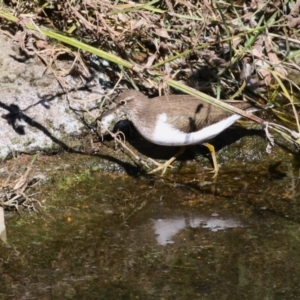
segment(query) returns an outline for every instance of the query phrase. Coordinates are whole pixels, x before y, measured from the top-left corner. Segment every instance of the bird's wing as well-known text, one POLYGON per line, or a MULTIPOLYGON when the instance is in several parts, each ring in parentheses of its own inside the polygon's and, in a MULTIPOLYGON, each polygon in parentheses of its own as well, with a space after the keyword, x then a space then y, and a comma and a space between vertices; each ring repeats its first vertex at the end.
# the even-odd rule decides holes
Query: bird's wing
MULTIPOLYGON (((167 115, 167 123, 177 129, 184 132, 188 133, 197 131, 207 126, 219 122, 233 114, 215 106, 209 104, 194 97, 185 95, 172 95, 172 99, 168 100, 163 97, 158 97, 156 105, 160 105, 160 111, 165 111, 167 115)), ((238 102, 232 101, 227 103, 244 110, 252 106, 252 105, 246 102, 238 102)))

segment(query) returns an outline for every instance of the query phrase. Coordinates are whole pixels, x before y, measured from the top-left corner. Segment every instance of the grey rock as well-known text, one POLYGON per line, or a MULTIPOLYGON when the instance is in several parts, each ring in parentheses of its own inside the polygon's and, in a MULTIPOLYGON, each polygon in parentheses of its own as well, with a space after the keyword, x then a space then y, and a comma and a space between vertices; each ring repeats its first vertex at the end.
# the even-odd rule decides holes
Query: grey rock
MULTIPOLYGON (((4 35, 0 35, 0 141, 0 160, 16 153, 35 153, 41 151, 51 151, 69 147, 71 141, 85 134, 87 131, 80 118, 84 113, 91 122, 100 114, 98 108, 105 92, 104 88, 100 86, 97 78, 89 81, 79 76, 66 75, 59 73, 61 81, 69 88, 67 94, 62 88, 54 74, 41 60, 37 55, 31 58, 21 59, 19 51, 12 39, 4 35), (79 89, 76 87, 89 84, 89 90, 79 89)), ((73 61, 56 61, 55 63, 60 65, 60 69, 70 70, 73 61)))

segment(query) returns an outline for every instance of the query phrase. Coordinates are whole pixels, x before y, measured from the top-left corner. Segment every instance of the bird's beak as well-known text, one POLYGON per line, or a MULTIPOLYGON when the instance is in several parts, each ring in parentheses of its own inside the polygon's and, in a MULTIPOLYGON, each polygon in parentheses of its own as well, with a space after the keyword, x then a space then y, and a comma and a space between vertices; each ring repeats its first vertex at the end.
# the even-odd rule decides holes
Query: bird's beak
POLYGON ((106 111, 104 111, 100 117, 100 119, 101 119, 113 113, 117 110, 118 107, 116 103, 112 103, 108 108, 106 111))

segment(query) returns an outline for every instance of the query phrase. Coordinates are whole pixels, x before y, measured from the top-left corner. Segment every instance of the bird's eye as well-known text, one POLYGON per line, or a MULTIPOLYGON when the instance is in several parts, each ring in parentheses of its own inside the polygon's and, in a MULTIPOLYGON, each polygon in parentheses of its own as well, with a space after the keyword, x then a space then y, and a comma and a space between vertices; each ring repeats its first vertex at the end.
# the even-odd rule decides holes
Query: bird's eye
POLYGON ((126 101, 125 100, 121 100, 120 103, 120 105, 125 105, 126 103, 126 101))

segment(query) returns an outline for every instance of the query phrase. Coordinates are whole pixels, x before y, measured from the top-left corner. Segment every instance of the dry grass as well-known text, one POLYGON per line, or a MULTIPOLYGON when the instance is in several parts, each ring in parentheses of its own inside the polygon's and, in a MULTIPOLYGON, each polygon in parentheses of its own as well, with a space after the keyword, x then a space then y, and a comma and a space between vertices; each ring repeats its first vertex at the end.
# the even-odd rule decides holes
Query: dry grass
POLYGON ((30 165, 20 174, 17 167, 17 160, 13 167, 9 170, 7 170, 7 176, 4 180, 0 179, 0 207, 8 209, 20 210, 19 209, 20 206, 27 209, 36 211, 35 204, 37 204, 42 207, 41 203, 33 197, 37 192, 32 193, 28 195, 28 192, 32 191, 32 187, 37 184, 39 180, 37 176, 32 176, 30 173, 34 162, 36 158, 34 156, 30 165))
POLYGON ((23 51, 35 51, 51 68, 55 60, 66 53, 74 57, 73 71, 77 67, 84 75, 90 75, 89 68, 94 59, 92 53, 112 62, 107 69, 110 75, 112 86, 119 81, 118 87, 137 88, 150 95, 174 92, 174 88, 187 92, 186 85, 218 99, 249 98, 263 103, 270 102, 275 103, 274 119, 293 131, 285 130, 275 126, 277 130, 293 143, 299 144, 298 100, 299 88, 295 74, 299 73, 298 59, 300 46, 299 31, 300 21, 300 0, 292 4, 281 1, 254 0, 250 1, 170 1, 111 1, 105 0, 36 2, 30 1, 5 1, 6 6, 0 9, 0 16, 8 21, 2 23, 1 29, 13 31, 11 21, 17 20, 11 16, 17 16, 19 32, 15 26, 15 33, 23 51), (35 37, 35 42, 30 41, 31 34, 24 34, 28 27, 78 48, 72 51, 62 46, 57 47, 44 38, 35 37), (60 36, 55 31, 61 32, 60 36), (77 49, 82 50, 79 54, 77 49))

